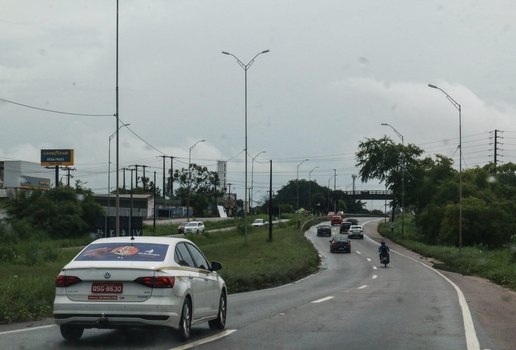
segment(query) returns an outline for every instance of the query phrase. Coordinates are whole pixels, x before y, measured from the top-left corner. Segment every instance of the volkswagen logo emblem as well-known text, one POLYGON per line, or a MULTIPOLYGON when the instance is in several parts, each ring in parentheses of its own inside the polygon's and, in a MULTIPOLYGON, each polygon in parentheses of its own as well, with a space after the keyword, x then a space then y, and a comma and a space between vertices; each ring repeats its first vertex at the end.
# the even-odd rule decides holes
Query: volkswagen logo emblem
POLYGON ((110 279, 111 275, 109 272, 105 272, 104 277, 106 279, 110 279))

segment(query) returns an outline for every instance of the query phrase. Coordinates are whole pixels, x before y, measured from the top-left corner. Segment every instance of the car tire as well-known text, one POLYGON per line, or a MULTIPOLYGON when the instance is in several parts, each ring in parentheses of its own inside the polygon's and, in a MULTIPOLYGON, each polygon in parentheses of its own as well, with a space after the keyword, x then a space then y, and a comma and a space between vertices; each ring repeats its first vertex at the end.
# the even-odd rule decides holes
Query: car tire
POLYGON ((65 340, 74 341, 79 340, 81 337, 84 331, 83 327, 67 325, 61 325, 60 327, 60 331, 62 336, 65 340))
POLYGON ((191 302, 189 298, 186 298, 183 304, 179 328, 181 338, 185 341, 189 340, 191 333, 192 310, 191 302))
POLYGON ((227 298, 225 292, 222 292, 219 303, 218 315, 217 318, 208 322, 209 324, 210 329, 216 329, 221 330, 225 328, 227 311, 227 298))

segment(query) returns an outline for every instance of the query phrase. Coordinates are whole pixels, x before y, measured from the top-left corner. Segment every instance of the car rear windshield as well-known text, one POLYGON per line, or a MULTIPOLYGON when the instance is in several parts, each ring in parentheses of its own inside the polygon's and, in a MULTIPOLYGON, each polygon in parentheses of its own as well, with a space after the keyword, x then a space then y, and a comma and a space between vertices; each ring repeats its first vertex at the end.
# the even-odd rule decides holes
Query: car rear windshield
POLYGON ((164 261, 168 248, 168 244, 144 243, 131 243, 118 242, 114 243, 99 243, 90 245, 75 258, 75 261, 164 261))

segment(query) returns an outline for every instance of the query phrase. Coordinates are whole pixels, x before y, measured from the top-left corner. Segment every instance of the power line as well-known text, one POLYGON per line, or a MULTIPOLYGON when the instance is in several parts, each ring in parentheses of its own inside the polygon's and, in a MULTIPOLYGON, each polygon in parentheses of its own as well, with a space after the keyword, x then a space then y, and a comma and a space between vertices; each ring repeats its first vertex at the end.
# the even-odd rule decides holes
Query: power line
POLYGON ((101 117, 107 117, 116 116, 113 114, 93 114, 77 113, 61 111, 32 106, 13 101, 0 98, 0 102, 1 101, 9 103, 28 108, 47 112, 60 114, 69 115, 80 116, 101 117))

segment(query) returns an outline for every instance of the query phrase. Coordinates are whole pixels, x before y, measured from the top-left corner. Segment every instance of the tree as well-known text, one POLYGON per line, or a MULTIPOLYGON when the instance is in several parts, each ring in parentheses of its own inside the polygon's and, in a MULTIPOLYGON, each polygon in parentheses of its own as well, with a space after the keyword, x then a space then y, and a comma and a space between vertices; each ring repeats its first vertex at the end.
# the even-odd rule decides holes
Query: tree
POLYGON ((177 197, 181 198, 181 204, 186 205, 189 190, 190 192, 190 205, 196 209, 198 214, 204 213, 210 203, 216 204, 217 198, 221 197, 224 193, 224 189, 220 189, 220 181, 218 177, 218 173, 213 171, 209 171, 207 167, 199 166, 201 165, 191 164, 190 169, 190 173, 188 168, 176 169, 174 173, 174 179, 180 186, 174 191, 177 197))
POLYGON ((63 238, 78 237, 94 228, 96 217, 102 215, 102 208, 94 201, 92 192, 77 185, 77 189, 65 187, 58 187, 45 191, 19 192, 16 198, 12 200, 8 203, 8 211, 12 221, 27 221, 36 231, 44 231, 52 238, 63 238))
MULTIPOLYGON (((399 206, 402 200, 402 181, 405 177, 405 185, 412 182, 414 178, 407 175, 416 173, 416 169, 420 166, 419 158, 423 150, 412 144, 404 145, 395 143, 389 138, 385 136, 380 139, 367 139, 359 144, 358 150, 355 156, 357 162, 356 166, 360 167, 359 174, 363 182, 374 179, 378 180, 385 183, 386 187, 393 191, 395 197, 394 204, 399 206), (402 175, 405 170, 405 176, 402 175)), ((409 204, 405 199, 405 207, 409 204)))

